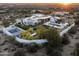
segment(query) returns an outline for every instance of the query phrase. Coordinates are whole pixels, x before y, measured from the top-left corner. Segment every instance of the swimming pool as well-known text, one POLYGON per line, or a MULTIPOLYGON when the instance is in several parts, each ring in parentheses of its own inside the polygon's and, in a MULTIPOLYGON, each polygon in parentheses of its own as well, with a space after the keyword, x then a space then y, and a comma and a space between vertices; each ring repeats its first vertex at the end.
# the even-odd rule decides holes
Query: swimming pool
POLYGON ((9 32, 12 33, 17 33, 21 31, 21 30, 17 28, 12 28, 14 29, 10 29, 9 32))

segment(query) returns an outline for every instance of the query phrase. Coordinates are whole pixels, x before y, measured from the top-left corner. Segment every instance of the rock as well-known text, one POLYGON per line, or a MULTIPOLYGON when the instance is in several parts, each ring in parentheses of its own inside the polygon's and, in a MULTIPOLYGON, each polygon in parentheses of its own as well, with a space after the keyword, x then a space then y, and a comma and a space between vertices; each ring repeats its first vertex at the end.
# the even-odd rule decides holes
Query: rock
POLYGON ((7 40, 0 40, 0 45, 4 45, 6 41, 7 40))
POLYGON ((9 47, 9 52, 13 52, 17 50, 16 49, 15 47, 11 47, 10 49, 9 47))
POLYGON ((76 37, 75 38, 75 39, 79 39, 79 36, 78 36, 76 37))
POLYGON ((25 51, 22 49, 17 49, 17 50, 14 54, 14 56, 24 56, 25 55, 25 51))
POLYGON ((7 48, 4 48, 4 51, 8 50, 8 46, 7 48))

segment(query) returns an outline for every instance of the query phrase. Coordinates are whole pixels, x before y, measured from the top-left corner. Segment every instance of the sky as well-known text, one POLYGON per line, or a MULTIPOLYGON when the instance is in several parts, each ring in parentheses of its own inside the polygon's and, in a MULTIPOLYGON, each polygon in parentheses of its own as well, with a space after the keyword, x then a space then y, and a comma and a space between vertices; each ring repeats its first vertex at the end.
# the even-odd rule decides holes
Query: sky
POLYGON ((79 0, 0 0, 0 3, 79 3, 79 0))

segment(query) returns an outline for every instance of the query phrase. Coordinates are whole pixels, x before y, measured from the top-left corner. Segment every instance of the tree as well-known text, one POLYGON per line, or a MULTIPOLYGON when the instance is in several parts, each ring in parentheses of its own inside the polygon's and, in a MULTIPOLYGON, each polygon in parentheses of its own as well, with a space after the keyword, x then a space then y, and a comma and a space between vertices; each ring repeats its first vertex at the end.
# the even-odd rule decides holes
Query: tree
POLYGON ((20 33, 21 38, 26 39, 28 39, 31 40, 35 38, 31 35, 31 33, 27 31, 24 31, 20 33))
POLYGON ((33 31, 34 33, 33 28, 29 28, 27 31, 31 33, 33 33, 33 31))
POLYGON ((61 55, 60 51, 59 53, 60 48, 62 45, 62 41, 61 37, 60 37, 58 32, 57 29, 53 29, 52 28, 48 29, 48 31, 46 33, 46 39, 48 40, 48 44, 46 48, 47 52, 47 55, 53 55, 51 56, 56 55, 54 56, 58 55, 61 55))
POLYGON ((46 29, 45 27, 41 26, 37 29, 37 34, 41 37, 39 38, 43 38, 44 40, 44 38, 48 40, 48 43, 54 46, 56 46, 60 44, 62 40, 59 35, 59 31, 58 33, 57 29, 51 29, 53 28, 46 29))
POLYGON ((72 54, 72 55, 77 56, 79 56, 79 43, 76 43, 76 46, 72 54))
POLYGON ((40 25, 39 27, 38 25, 36 32, 40 39, 45 39, 45 35, 46 37, 45 33, 47 32, 47 30, 44 26, 40 25))
POLYGON ((56 30, 58 29, 52 29, 50 28, 47 33, 46 39, 47 37, 48 42, 51 46, 56 47, 60 45, 61 45, 62 40, 60 36, 58 31, 56 30))

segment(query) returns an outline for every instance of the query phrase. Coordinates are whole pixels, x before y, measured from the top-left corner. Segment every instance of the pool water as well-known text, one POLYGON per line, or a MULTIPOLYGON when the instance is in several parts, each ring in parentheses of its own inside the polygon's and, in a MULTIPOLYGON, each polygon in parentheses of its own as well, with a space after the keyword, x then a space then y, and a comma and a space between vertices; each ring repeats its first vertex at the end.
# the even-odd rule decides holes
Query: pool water
POLYGON ((13 33, 20 32, 20 30, 16 28, 9 30, 10 33, 13 33))
POLYGON ((16 35, 16 37, 21 37, 18 35, 16 35))

